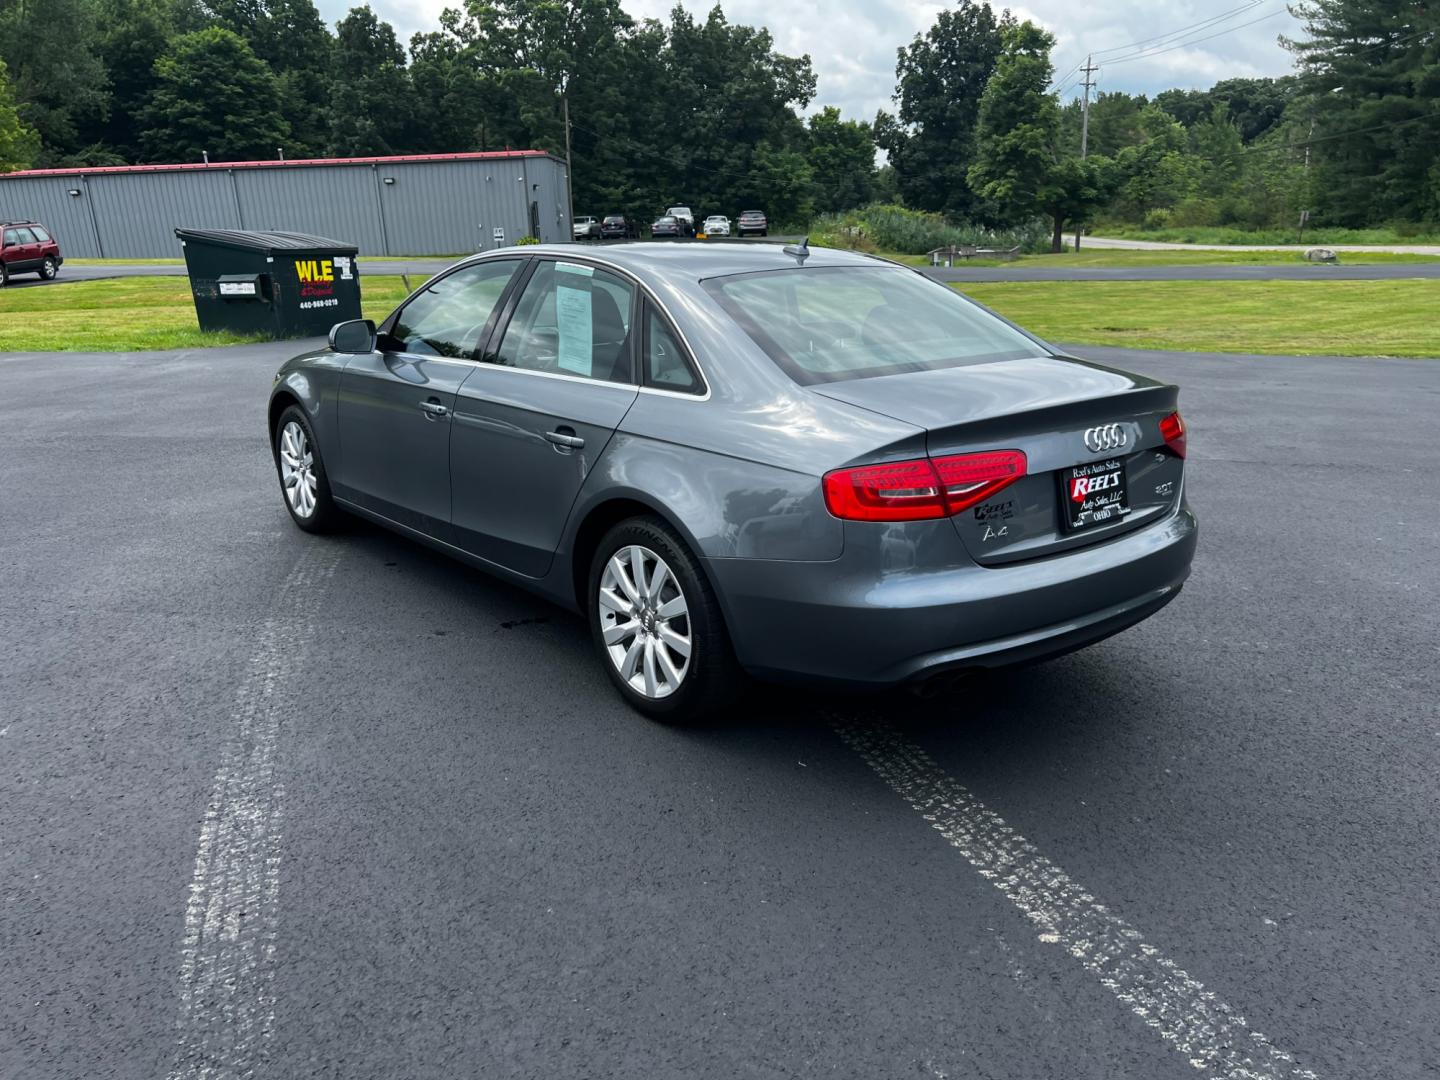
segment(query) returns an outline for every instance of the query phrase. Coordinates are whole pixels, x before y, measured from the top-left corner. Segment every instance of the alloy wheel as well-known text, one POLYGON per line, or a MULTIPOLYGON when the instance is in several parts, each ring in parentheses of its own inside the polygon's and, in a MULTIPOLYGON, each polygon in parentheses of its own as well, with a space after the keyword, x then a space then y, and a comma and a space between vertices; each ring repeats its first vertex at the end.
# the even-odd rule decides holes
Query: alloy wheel
POLYGON ((688 605, 678 580, 664 560, 648 547, 631 545, 620 548, 610 557, 601 576, 597 598, 605 651, 628 687, 649 699, 662 699, 674 693, 682 684, 690 665, 692 644, 688 605))
POLYGON ((304 426, 293 420, 288 422, 282 430, 279 451, 282 483, 291 509, 298 517, 307 519, 314 513, 316 505, 317 478, 314 469, 314 458, 304 426))

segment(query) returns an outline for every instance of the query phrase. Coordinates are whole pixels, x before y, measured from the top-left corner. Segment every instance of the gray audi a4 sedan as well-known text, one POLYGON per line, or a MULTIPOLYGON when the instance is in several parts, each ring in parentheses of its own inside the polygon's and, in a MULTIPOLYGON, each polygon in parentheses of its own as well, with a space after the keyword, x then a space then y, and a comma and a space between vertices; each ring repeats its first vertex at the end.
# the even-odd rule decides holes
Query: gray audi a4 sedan
POLYGON ((287 511, 302 530, 325 531, 347 511, 375 521, 585 614, 601 664, 622 696, 641 712, 676 722, 699 717, 732 700, 745 676, 858 688, 930 684, 957 674, 1060 655, 1132 626, 1175 598, 1189 572, 1198 529, 1184 492, 1186 436, 1174 386, 1069 357, 911 268, 851 252, 758 244, 630 244, 594 249, 563 246, 504 249, 464 260, 422 286, 378 327, 365 321, 337 324, 327 348, 291 359, 276 375, 268 409, 271 442, 287 511))

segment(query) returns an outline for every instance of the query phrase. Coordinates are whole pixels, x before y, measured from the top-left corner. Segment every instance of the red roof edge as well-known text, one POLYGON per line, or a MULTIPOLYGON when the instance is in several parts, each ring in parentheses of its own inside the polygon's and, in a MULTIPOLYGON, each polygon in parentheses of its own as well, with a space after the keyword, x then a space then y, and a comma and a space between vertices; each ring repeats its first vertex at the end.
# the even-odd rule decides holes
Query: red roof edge
POLYGON ((0 180, 23 177, 49 177, 179 171, 194 171, 327 166, 336 165, 378 165, 456 161, 496 161, 518 158, 553 156, 539 150, 508 150, 495 152, 475 152, 389 156, 229 162, 153 164, 28 170, 0 174, 0 180))

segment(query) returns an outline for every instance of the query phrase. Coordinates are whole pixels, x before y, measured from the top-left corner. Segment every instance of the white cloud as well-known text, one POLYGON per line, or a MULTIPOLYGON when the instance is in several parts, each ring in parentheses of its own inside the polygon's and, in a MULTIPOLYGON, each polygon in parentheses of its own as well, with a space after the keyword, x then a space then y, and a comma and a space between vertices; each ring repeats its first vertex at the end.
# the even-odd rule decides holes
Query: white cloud
MULTIPOLYGON (((1056 35, 1055 66, 1061 76, 1082 64, 1087 53, 1095 53, 1102 68, 1098 78, 1100 89, 1153 93, 1172 86, 1206 87, 1223 78, 1279 75, 1291 70, 1290 56, 1276 43, 1279 33, 1295 34, 1298 25, 1281 0, 1030 0, 1008 6, 1018 15, 1039 22, 1056 35), (1156 54, 1114 63, 1137 51, 1124 47, 1209 20, 1217 20, 1186 35, 1191 44, 1158 53, 1181 39, 1169 39, 1148 47, 1156 54)), ((730 0, 722 5, 731 23, 768 26, 781 53, 810 55, 818 79, 817 97, 811 108, 837 104, 848 117, 871 118, 878 108, 891 108, 896 50, 932 24, 938 12, 951 5, 933 0, 730 0)), ((458 6, 458 0, 370 0, 376 12, 394 24, 403 42, 414 32, 433 28, 443 7, 458 6)), ((666 18, 675 0, 621 0, 633 17, 666 18)), ((344 0, 317 0, 323 15, 334 23, 350 5, 344 0)), ((704 19, 714 0, 681 0, 698 19, 704 19)))

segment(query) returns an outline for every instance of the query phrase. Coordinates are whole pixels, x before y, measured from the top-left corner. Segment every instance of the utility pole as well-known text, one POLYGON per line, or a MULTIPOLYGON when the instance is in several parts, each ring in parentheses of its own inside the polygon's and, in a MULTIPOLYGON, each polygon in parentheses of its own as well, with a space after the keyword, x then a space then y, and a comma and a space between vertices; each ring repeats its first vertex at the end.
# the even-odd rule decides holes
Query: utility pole
POLYGON ((567 226, 570 230, 573 238, 574 211, 573 200, 573 172, 571 154, 571 129, 568 102, 568 91, 569 77, 567 73, 562 89, 562 105, 565 133, 565 151, 568 211, 567 218, 567 226))
MULTIPOLYGON (((1086 65, 1083 69, 1084 75, 1083 88, 1084 96, 1082 100, 1082 120, 1081 161, 1086 159, 1088 152, 1088 131, 1090 92, 1094 85, 1093 76, 1098 69, 1093 63, 1093 57, 1087 55, 1086 65)), ((1075 237, 1075 251, 1078 255, 1081 245, 1081 225, 1077 222, 1075 237)))

